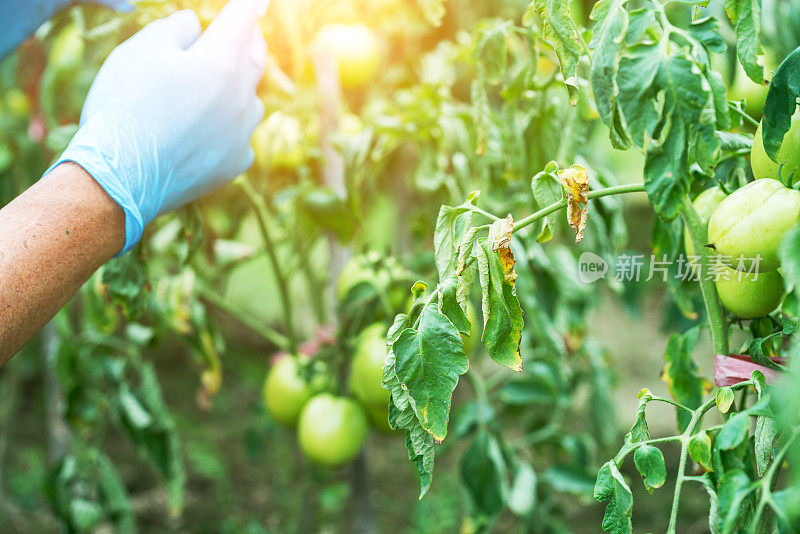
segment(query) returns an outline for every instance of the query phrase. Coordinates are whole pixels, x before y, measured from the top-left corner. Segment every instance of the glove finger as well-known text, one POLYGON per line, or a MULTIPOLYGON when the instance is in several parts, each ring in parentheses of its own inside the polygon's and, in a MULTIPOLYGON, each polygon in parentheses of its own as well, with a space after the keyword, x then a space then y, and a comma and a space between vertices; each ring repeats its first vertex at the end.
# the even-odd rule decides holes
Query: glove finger
POLYGON ((266 11, 268 0, 230 0, 221 11, 198 40, 194 48, 203 49, 216 56, 221 53, 224 61, 230 61, 231 56, 238 56, 245 53, 259 17, 263 16, 266 11))
POLYGON ((138 32, 132 39, 138 43, 146 43, 150 45, 172 46, 182 50, 188 49, 200 37, 201 27, 200 22, 196 14, 191 10, 186 9, 175 13, 165 18, 154 21, 138 32))

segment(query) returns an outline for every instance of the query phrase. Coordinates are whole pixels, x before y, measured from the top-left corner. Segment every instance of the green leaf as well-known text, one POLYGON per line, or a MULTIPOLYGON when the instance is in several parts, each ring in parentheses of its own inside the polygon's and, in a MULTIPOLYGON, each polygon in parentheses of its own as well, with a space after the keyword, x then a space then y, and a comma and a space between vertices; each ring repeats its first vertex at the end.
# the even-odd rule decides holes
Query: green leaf
POLYGON ((729 387, 725 386, 720 388, 716 392, 715 397, 715 401, 717 406, 721 413, 727 413, 735 399, 734 391, 729 387))
POLYGON ((522 360, 519 349, 524 325, 521 307, 517 298, 514 285, 505 281, 503 266, 497 252, 493 251, 484 239, 477 243, 478 268, 480 284, 482 288, 482 307, 484 322, 482 340, 493 360, 516 371, 522 371, 522 360))
POLYGON ((763 416, 757 416, 756 421, 754 435, 754 449, 756 461, 757 472, 759 477, 763 476, 770 462, 773 448, 773 442, 778 432, 775 418, 763 416))
POLYGON ((89 531, 98 525, 104 516, 102 507, 95 502, 79 498, 75 498, 70 503, 70 510, 71 522, 76 526, 79 531, 89 531))
POLYGON ((414 408, 415 402, 398 378, 395 365, 396 359, 392 346, 399 337, 401 332, 412 325, 417 313, 410 316, 401 314, 396 317, 394 323, 387 333, 387 341, 388 353, 385 359, 382 380, 382 385, 391 392, 391 398, 388 421, 391 428, 405 430, 405 444, 408 452, 409 460, 415 464, 420 482, 420 499, 426 494, 431 484, 435 457, 434 440, 433 436, 422 428, 414 408))
MULTIPOLYGON (((531 188, 536 205, 538 209, 542 209, 560 201, 564 197, 563 189, 558 179, 552 174, 543 172, 539 172, 533 178, 531 184, 531 188)), ((541 233, 537 238, 537 242, 544 242, 549 241, 553 236, 552 228, 556 225, 554 225, 552 216, 547 216, 543 218, 543 224, 541 233)))
MULTIPOLYGON (((710 388, 710 384, 698 374, 698 367, 691 356, 694 347, 699 333, 699 327, 695 327, 682 334, 673 334, 668 341, 664 356, 666 363, 662 373, 662 378, 666 383, 673 398, 681 404, 691 409, 695 409, 699 407, 710 388)), ((678 425, 681 431, 685 430, 691 418, 691 414, 681 409, 676 408, 677 412, 678 425)))
POLYGON ((782 241, 779 250, 783 276, 796 287, 800 287, 800 226, 796 226, 787 232, 782 241))
POLYGON ((750 426, 750 419, 748 413, 742 412, 734 415, 725 423, 717 435, 714 442, 715 447, 719 450, 730 450, 739 446, 747 437, 750 426))
POLYGON ((417 327, 404 329, 392 346, 395 357, 395 368, 397 377, 414 401, 413 407, 422 427, 432 435, 437 442, 441 442, 446 436, 452 394, 458 381, 459 376, 467 371, 469 367, 467 357, 463 351, 462 341, 458 331, 436 305, 427 305, 423 310, 417 327))
POLYGON ((496 438, 485 432, 480 432, 475 438, 465 453, 461 463, 461 477, 475 507, 483 514, 489 517, 495 516, 502 511, 504 502, 503 495, 503 487, 506 470, 505 463, 496 438))
POLYGON ((560 65, 562 74, 573 104, 577 101, 578 88, 576 76, 579 62, 582 53, 581 38, 571 20, 570 13, 570 0, 533 0, 528 9, 533 8, 541 17, 543 21, 543 36, 552 44, 560 65))
POLYGON ((516 464, 513 476, 513 482, 511 486, 505 494, 505 501, 508 507, 512 512, 521 517, 527 517, 535 507, 536 503, 536 498, 537 478, 534 470, 527 462, 520 461, 516 464))
POLYGON ((608 502, 602 522, 602 530, 614 534, 630 534, 632 530, 631 520, 633 497, 630 489, 624 480, 616 465, 613 461, 609 461, 601 467, 596 480, 594 491, 594 498, 600 502, 608 502))
POLYGON ((512 21, 505 21, 483 32, 482 32, 475 50, 475 57, 479 66, 483 68, 488 82, 492 84, 496 84, 500 82, 505 74, 508 67, 508 37, 514 33, 514 25, 512 21))
POLYGON ((434 242, 436 265, 440 280, 444 279, 455 273, 458 258, 457 249, 465 232, 470 228, 472 213, 470 209, 477 201, 478 195, 473 193, 465 204, 456 207, 442 206, 439 213, 434 233, 434 242))
POLYGON ((738 516, 747 512, 747 506, 743 506, 743 502, 748 494, 751 481, 744 471, 740 469, 733 469, 723 474, 719 480, 718 499, 718 503, 720 515, 718 527, 719 531, 728 532, 734 532, 738 516))
POLYGON ((777 155, 785 135, 791 125, 791 119, 797 107, 796 102, 800 92, 800 47, 792 52, 780 65, 776 71, 770 84, 764 108, 763 127, 762 135, 765 151, 772 160, 777 162, 777 155))
POLYGON ((760 0, 726 0, 725 9, 728 16, 734 25, 737 39, 737 56, 749 78, 757 84, 763 84, 763 67, 757 63, 757 56, 763 53, 759 41, 759 31, 761 24, 761 9, 760 0))
MULTIPOLYGON (((628 0, 601 0, 595 4, 591 14, 592 20, 596 21, 590 46, 594 51, 590 76, 594 97, 600 117, 610 129, 612 142, 615 147, 624 149, 630 147, 630 137, 624 124, 624 119, 618 103, 619 89, 617 77, 622 54, 622 42, 628 30, 628 13, 625 7, 628 0)), ((643 33, 646 28, 642 28, 636 32, 643 33)))
POLYGON ((691 437, 688 446, 688 451, 691 458, 709 472, 714 470, 711 462, 711 439, 707 432, 704 430, 691 437))
POLYGON ((642 445, 636 449, 634 456, 634 462, 637 469, 642 476, 645 487, 649 493, 653 493, 655 489, 662 487, 666 480, 666 467, 663 455, 658 447, 647 445, 642 445))
POLYGON ((458 330, 462 334, 468 335, 470 332, 470 322, 467 316, 464 308, 462 308, 458 300, 458 277, 452 276, 441 281, 437 289, 439 294, 439 307, 441 311, 451 322, 458 330))

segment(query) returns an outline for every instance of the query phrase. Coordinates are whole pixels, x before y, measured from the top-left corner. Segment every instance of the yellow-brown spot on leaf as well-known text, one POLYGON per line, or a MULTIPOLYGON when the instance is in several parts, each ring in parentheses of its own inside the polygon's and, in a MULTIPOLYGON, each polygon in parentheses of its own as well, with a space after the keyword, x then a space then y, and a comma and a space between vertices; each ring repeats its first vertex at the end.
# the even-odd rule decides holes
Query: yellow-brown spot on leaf
POLYGON ((514 284, 518 275, 514 271, 515 261, 513 254, 510 249, 511 236, 513 232, 513 217, 509 214, 506 218, 494 222, 490 228, 488 237, 491 244, 492 250, 497 252, 503 268, 504 281, 509 284, 514 284))
POLYGON ((569 168, 558 171, 559 178, 566 191, 568 204, 567 205, 567 216, 569 225, 576 233, 576 244, 582 240, 587 221, 588 213, 588 204, 589 178, 587 169, 580 165, 575 164, 569 168))

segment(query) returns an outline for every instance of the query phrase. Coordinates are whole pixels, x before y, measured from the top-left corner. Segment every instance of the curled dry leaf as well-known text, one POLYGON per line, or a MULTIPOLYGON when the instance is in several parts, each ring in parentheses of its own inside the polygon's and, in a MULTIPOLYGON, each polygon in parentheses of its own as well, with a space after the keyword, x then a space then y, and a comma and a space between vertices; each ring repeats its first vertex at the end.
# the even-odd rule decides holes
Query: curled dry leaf
POLYGON ((567 207, 567 216, 570 227, 576 232, 576 244, 582 240, 588 216, 588 201, 587 194, 589 190, 589 178, 587 169, 580 165, 575 164, 569 168, 558 171, 559 178, 566 191, 568 204, 567 207))
POLYGON ((514 225, 512 215, 509 214, 506 218, 494 222, 490 228, 488 237, 493 251, 497 252, 503 267, 504 281, 509 284, 514 284, 518 275, 514 271, 515 261, 513 254, 510 249, 511 236, 513 232, 514 225))

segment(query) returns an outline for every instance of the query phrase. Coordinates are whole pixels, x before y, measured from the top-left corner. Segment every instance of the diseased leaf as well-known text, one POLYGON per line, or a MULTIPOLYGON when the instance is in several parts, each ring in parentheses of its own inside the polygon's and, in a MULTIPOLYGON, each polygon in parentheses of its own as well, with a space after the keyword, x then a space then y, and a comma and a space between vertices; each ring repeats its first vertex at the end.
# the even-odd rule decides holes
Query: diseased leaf
POLYGON ((515 293, 514 285, 505 281, 506 274, 499 255, 488 246, 484 239, 477 243, 479 277, 482 290, 482 307, 484 322, 482 340, 493 360, 516 371, 522 371, 522 360, 519 349, 524 325, 521 307, 515 293))
POLYGON ((690 457, 707 471, 712 471, 713 469, 711 462, 711 439, 706 431, 703 430, 691 438, 688 445, 688 450, 690 457))
POLYGON ((434 234, 434 245, 437 270, 441 281, 456 272, 458 258, 457 249, 465 232, 469 231, 472 214, 470 209, 477 201, 479 194, 473 193, 464 204, 456 207, 442 206, 439 213, 434 234))
POLYGON ((576 234, 576 244, 582 240, 587 221, 589 205, 587 196, 589 189, 589 177, 587 169, 580 165, 576 164, 567 169, 558 171, 559 177, 566 193, 568 202, 567 207, 567 219, 570 226, 576 234))
POLYGON ((413 409, 423 429, 429 432, 438 443, 446 437, 452 394, 460 375, 466 372, 469 366, 458 330, 441 311, 438 306, 428 304, 422 311, 418 326, 406 328, 401 331, 397 339, 391 346, 395 359, 394 366, 398 380, 413 401, 413 409))
POLYGON ((642 476, 645 487, 649 493, 653 493, 655 489, 660 488, 666 482, 666 467, 663 455, 660 449, 654 446, 646 445, 641 445, 636 450, 634 454, 634 462, 637 469, 642 476))
POLYGON ((570 0, 533 0, 528 9, 533 8, 542 19, 544 37, 552 44, 558 58, 565 84, 568 90, 573 106, 577 101, 578 92, 577 77, 577 69, 582 52, 581 38, 571 20, 570 13, 570 0))
POLYGON ((715 398, 716 404, 721 413, 727 413, 731 406, 735 398, 732 388, 726 386, 720 388, 716 391, 715 398))
POLYGON ((594 489, 594 498, 600 502, 608 502, 602 522, 602 529, 613 534, 630 534, 632 530, 631 516, 632 512, 633 497, 630 489, 624 480, 616 465, 612 460, 603 465, 598 473, 594 489))

